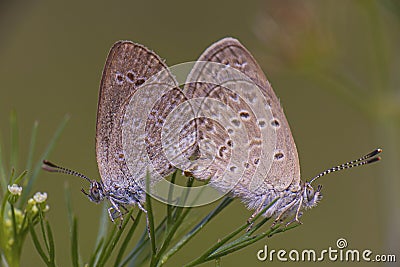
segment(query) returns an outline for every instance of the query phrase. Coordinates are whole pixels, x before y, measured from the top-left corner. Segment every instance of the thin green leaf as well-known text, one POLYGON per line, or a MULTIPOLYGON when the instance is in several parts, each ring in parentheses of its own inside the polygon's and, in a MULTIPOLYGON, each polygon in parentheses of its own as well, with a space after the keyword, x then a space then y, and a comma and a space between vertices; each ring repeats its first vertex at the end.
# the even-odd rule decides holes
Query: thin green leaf
POLYGON ((229 197, 225 197, 214 210, 213 210, 208 214, 191 230, 172 247, 168 252, 163 255, 161 260, 161 264, 163 264, 173 255, 180 249, 192 238, 209 222, 226 207, 233 201, 233 199, 229 197))
POLYGON ((15 110, 13 110, 10 115, 11 136, 11 142, 10 161, 10 165, 12 168, 17 169, 18 158, 19 146, 18 140, 19 140, 18 136, 19 134, 17 122, 17 116, 15 110))
POLYGON ((3 197, 1 206, 0 211, 0 218, 4 216, 5 208, 9 195, 10 194, 8 190, 5 193, 4 197, 3 197))
MULTIPOLYGON (((120 265, 120 266, 124 266, 130 262, 130 266, 138 266, 142 265, 144 261, 145 261, 149 258, 150 254, 150 246, 149 242, 148 231, 145 229, 143 232, 141 237, 135 246, 131 251, 128 256, 124 259, 120 265)), ((165 233, 166 225, 166 219, 165 217, 157 227, 155 233, 156 237, 160 236, 165 233)))
POLYGON ((4 162, 3 157, 3 153, 2 144, 1 133, 0 136, 0 188, 1 186, 0 192, 3 196, 6 194, 7 190, 6 170, 4 165, 3 164, 4 162))
POLYGON ((9 178, 8 185, 11 185, 13 180, 14 180, 15 170, 14 168, 11 168, 11 173, 9 178))
POLYGON ((192 186, 194 182, 194 178, 193 177, 189 177, 186 184, 187 190, 184 190, 183 194, 184 195, 180 197, 179 202, 179 207, 176 208, 174 216, 176 220, 180 215, 182 211, 183 210, 189 194, 190 193, 190 189, 192 186))
POLYGON ((114 266, 119 266, 120 263, 130 241, 139 223, 142 213, 142 212, 143 211, 139 210, 134 222, 130 228, 128 233, 124 239, 124 240, 120 248, 114 264, 114 266))
POLYGON ((171 179, 170 184, 168 195, 167 208, 167 231, 168 233, 168 228, 171 224, 173 220, 173 214, 174 206, 173 206, 169 203, 172 203, 172 199, 174 187, 175 182, 177 173, 177 171, 175 171, 172 175, 171 179))
POLYGON ((271 237, 277 233, 281 233, 299 226, 299 224, 298 224, 288 227, 284 227, 276 226, 261 234, 255 236, 247 237, 249 238, 242 241, 244 242, 232 242, 232 244, 218 250, 214 253, 209 256, 206 261, 212 260, 226 255, 234 252, 250 245, 266 237, 271 237))
POLYGON ((26 176, 27 172, 27 170, 23 171, 12 183, 19 184, 22 179, 26 176))
POLYGON ((16 220, 15 213, 14 205, 10 204, 10 206, 12 221, 13 233, 13 237, 15 242, 18 242, 19 238, 18 240, 17 231, 17 224, 16 220))
POLYGON ((72 265, 75 267, 79 267, 79 258, 78 239, 78 229, 76 216, 72 218, 71 231, 71 253, 72 265))
POLYGON ((49 261, 51 265, 55 266, 55 249, 54 240, 50 224, 47 220, 46 222, 46 226, 48 239, 49 247, 49 261))
MULTIPOLYGON (((167 232, 163 242, 156 256, 152 259, 151 266, 155 266, 158 265, 160 259, 163 254, 164 254, 173 238, 177 230, 181 225, 184 219, 189 213, 191 209, 190 207, 186 208, 182 207, 178 207, 176 210, 175 215, 175 220, 171 226, 169 232, 167 232)), ((186 203, 188 195, 189 195, 189 190, 184 190, 184 194, 182 198, 180 198, 184 201, 180 203, 183 205, 186 203)), ((191 189, 190 188, 193 184, 194 179, 190 178, 189 180, 188 178, 187 185, 188 189, 191 189)))
POLYGON ((43 239, 47 250, 48 252, 50 251, 50 247, 49 246, 47 234, 45 230, 44 224, 44 220, 42 212, 39 212, 40 222, 39 220, 40 224, 40 227, 42 234, 43 239))
MULTIPOLYGON (((237 235, 242 231, 247 228, 248 228, 249 224, 247 222, 222 239, 216 244, 211 247, 200 256, 196 259, 190 262, 187 266, 194 266, 199 264, 203 262, 211 260, 209 257, 213 253, 219 249, 230 240, 237 235)), ((279 198, 278 198, 273 201, 270 204, 260 211, 260 213, 255 216, 251 221, 250 219, 250 223, 252 223, 256 220, 272 206, 279 198)), ((247 238, 246 234, 245 235, 247 238)), ((245 237, 240 237, 243 238, 245 237)))
MULTIPOLYGON (((216 259, 216 258, 220 258, 226 255, 234 252, 248 246, 249 245, 254 243, 261 239, 262 238, 257 238, 257 236, 251 236, 253 237, 249 237, 248 240, 241 242, 227 249, 217 253, 213 254, 210 255, 204 262, 216 259)), ((265 237, 264 235, 263 237, 265 237)))
POLYGON ((121 227, 112 238, 112 242, 110 242, 103 254, 99 262, 99 266, 104 266, 106 263, 109 258, 110 260, 111 254, 120 239, 123 232, 127 225, 130 220, 129 220, 132 215, 133 209, 131 209, 127 215, 127 219, 123 221, 123 223, 121 227))
POLYGON ((151 257, 154 259, 156 255, 157 252, 155 236, 154 224, 154 220, 152 208, 151 199, 150 195, 148 194, 149 190, 150 176, 149 171, 147 171, 146 176, 146 189, 147 187, 146 194, 146 201, 148 224, 147 226, 150 233, 150 237, 152 253, 153 256, 151 257))
POLYGON ((95 266, 95 262, 97 262, 99 257, 100 257, 100 253, 99 252, 103 247, 104 242, 104 238, 102 237, 97 245, 95 250, 91 257, 90 256, 90 260, 88 266, 95 266))
POLYGON ((107 250, 108 249, 110 245, 113 240, 113 238, 117 229, 117 228, 114 224, 114 226, 109 234, 105 240, 104 244, 99 254, 100 256, 97 262, 96 260, 94 266, 103 266, 102 263, 104 260, 103 258, 105 257, 107 250))
POLYGON ((48 265, 49 261, 41 246, 34 228, 33 223, 30 219, 28 223, 32 239, 32 240, 37 251, 44 262, 48 265))
POLYGON ((250 229, 247 233, 247 235, 251 235, 262 226, 270 219, 270 217, 266 217, 264 218, 258 223, 250 229))
POLYGON ((184 266, 194 266, 199 264, 205 261, 209 255, 231 239, 246 228, 249 225, 245 224, 235 230, 227 236, 218 242, 218 243, 211 247, 200 256, 196 259, 192 261, 186 265, 184 266))
POLYGON ((25 180, 27 183, 21 197, 21 202, 24 203, 28 200, 27 199, 31 192, 34 183, 35 183, 39 173, 41 169, 43 159, 47 158, 61 134, 65 127, 69 119, 69 116, 65 116, 59 125, 50 141, 45 150, 36 164, 29 179, 25 180))
POLYGON ((110 223, 109 217, 108 214, 108 204, 107 202, 103 202, 103 206, 101 210, 101 214, 100 216, 98 234, 97 232, 96 246, 96 248, 102 238, 107 234, 110 223))
POLYGON ((38 127, 39 124, 38 121, 35 121, 33 125, 31 135, 29 149, 27 161, 26 168, 26 170, 31 170, 32 166, 34 152, 36 143, 38 127))

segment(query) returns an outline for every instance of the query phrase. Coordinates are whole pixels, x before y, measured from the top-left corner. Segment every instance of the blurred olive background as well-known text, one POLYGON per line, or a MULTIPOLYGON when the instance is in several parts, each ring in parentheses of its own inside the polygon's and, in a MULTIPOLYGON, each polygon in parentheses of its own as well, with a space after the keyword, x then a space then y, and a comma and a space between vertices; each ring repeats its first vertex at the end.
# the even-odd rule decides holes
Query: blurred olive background
MULTIPOLYGON (((41 1, 0 1, 0 129, 7 156, 9 149, 9 115, 12 108, 17 111, 20 134, 20 164, 17 168, 18 172, 23 171, 32 126, 35 119, 40 122, 36 155, 37 159, 66 113, 72 117, 51 155, 51 160, 94 177, 98 176, 94 146, 96 114, 99 83, 107 52, 115 41, 125 39, 143 44, 158 53, 169 65, 195 60, 208 45, 226 36, 236 37, 251 51, 266 73, 282 103, 298 148, 303 180, 308 179, 324 169, 362 155, 377 147, 383 147, 383 160, 378 164, 330 175, 320 179, 325 197, 318 207, 305 213, 302 219, 304 225, 286 233, 264 240, 222 259, 222 266, 284 266, 279 262, 259 262, 255 254, 267 244, 270 249, 326 249, 330 246, 336 248, 337 238, 346 238, 349 249, 371 249, 374 253, 396 254, 398 262, 400 255, 400 170, 400 147, 398 139, 400 135, 400 4, 397 0, 365 1, 254 1, 225 0, 215 1, 55 1, 45 0, 41 1)), ((79 220, 81 258, 87 259, 95 243, 100 213, 103 206, 90 203, 80 192, 80 187, 87 185, 77 178, 41 172, 35 189, 48 192, 51 209, 48 216, 53 227, 56 244, 57 261, 60 266, 70 266, 69 231, 64 194, 64 184, 67 180, 71 187, 74 210, 79 220)), ((238 200, 207 226, 188 246, 173 257, 167 266, 179 266, 193 259, 219 239, 243 223, 251 215, 238 200)), ((42 262, 33 247, 31 240, 27 240, 22 259, 23 266, 43 266, 42 262)), ((352 264, 341 262, 332 263, 326 260, 318 266, 346 266, 352 264)), ((211 205, 197 210, 199 216, 212 209, 211 205)), ((166 210, 160 203, 157 211, 161 214, 166 210)), ((371 262, 368 266, 390 266, 371 262)), ((291 263, 299 267, 305 263, 291 263)))

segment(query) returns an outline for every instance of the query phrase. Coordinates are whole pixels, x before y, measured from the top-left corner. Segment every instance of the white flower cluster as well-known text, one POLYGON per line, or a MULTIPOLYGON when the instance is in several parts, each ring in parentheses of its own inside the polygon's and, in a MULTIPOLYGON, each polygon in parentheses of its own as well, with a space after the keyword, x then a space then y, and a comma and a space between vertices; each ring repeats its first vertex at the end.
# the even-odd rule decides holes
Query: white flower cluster
POLYGON ((14 185, 9 186, 11 185, 8 185, 8 190, 12 195, 16 195, 20 196, 22 192, 22 187, 18 186, 17 184, 12 184, 14 185))
POLYGON ((41 192, 37 192, 33 197, 33 199, 34 199, 36 203, 41 203, 45 202, 47 198, 47 194, 46 192, 42 193, 41 192))

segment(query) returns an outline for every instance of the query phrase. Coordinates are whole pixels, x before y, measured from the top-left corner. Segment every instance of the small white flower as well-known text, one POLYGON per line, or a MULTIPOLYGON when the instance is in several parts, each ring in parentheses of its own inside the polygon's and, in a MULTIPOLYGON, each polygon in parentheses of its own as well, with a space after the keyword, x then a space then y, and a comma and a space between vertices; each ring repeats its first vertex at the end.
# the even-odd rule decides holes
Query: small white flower
POLYGON ((10 186, 9 184, 8 187, 9 192, 13 195, 19 195, 17 196, 21 195, 22 189, 23 188, 17 185, 18 184, 14 184, 10 186))
POLYGON ((37 203, 44 203, 42 202, 46 201, 47 197, 47 193, 46 192, 42 193, 41 192, 37 192, 33 197, 33 198, 36 202, 37 203))
POLYGON ((36 201, 32 198, 30 198, 28 201, 29 206, 30 205, 32 205, 36 204, 36 201))
POLYGON ((35 213, 37 213, 39 211, 37 206, 35 204, 32 208, 32 212, 35 213))
POLYGON ((46 205, 43 211, 46 212, 48 212, 50 208, 50 206, 48 205, 46 205))

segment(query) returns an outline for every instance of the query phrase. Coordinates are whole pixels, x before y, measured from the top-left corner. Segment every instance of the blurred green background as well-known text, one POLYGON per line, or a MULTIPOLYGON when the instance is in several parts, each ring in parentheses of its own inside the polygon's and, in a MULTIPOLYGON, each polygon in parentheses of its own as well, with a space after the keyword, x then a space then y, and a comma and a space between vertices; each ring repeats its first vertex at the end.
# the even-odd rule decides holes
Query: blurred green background
MULTIPOLYGON (((368 266, 399 266, 400 256, 400 159, 400 48, 400 2, 395 0, 365 1, 254 1, 225 0, 215 1, 52 1, 0 1, 0 128, 7 155, 9 148, 9 115, 12 108, 17 111, 20 130, 20 154, 22 163, 28 150, 30 130, 35 119, 40 122, 36 159, 66 113, 72 117, 50 157, 50 160, 83 172, 91 177, 98 177, 94 144, 98 90, 103 66, 109 49, 116 40, 126 39, 143 44, 157 53, 171 65, 196 59, 208 45, 226 36, 236 37, 250 50, 262 67, 282 103, 298 148, 303 180, 308 179, 324 169, 362 155, 377 147, 383 148, 383 160, 378 164, 330 175, 320 179, 325 197, 318 207, 305 213, 302 219, 304 225, 286 233, 264 240, 222 259, 222 266, 263 266, 267 265, 284 266, 279 262, 259 262, 255 254, 267 244, 270 249, 311 249, 320 250, 335 247, 337 238, 346 238, 350 249, 371 249, 374 253, 396 254, 398 263, 390 265, 372 263, 368 266)), ((64 184, 67 180, 71 187, 74 210, 79 218, 80 246, 83 259, 87 259, 95 243, 99 217, 102 207, 89 202, 79 191, 83 182, 76 178, 42 172, 36 185, 36 190, 48 192, 50 209, 48 216, 53 227, 56 244, 57 261, 60 266, 70 266, 69 233, 64 195, 64 184)), ((179 266, 193 259, 224 235, 243 223, 252 214, 236 201, 182 250, 166 266, 179 266)), ((43 266, 29 239, 23 253, 22 266, 43 266)), ((351 263, 324 261, 318 266, 347 266, 351 263)), ((200 215, 211 209, 211 205, 197 210, 200 215)), ((158 204, 159 212, 164 212, 164 205, 158 204)), ((25 167, 21 164, 17 167, 18 173, 25 167)), ((299 267, 305 263, 291 263, 299 267)))

